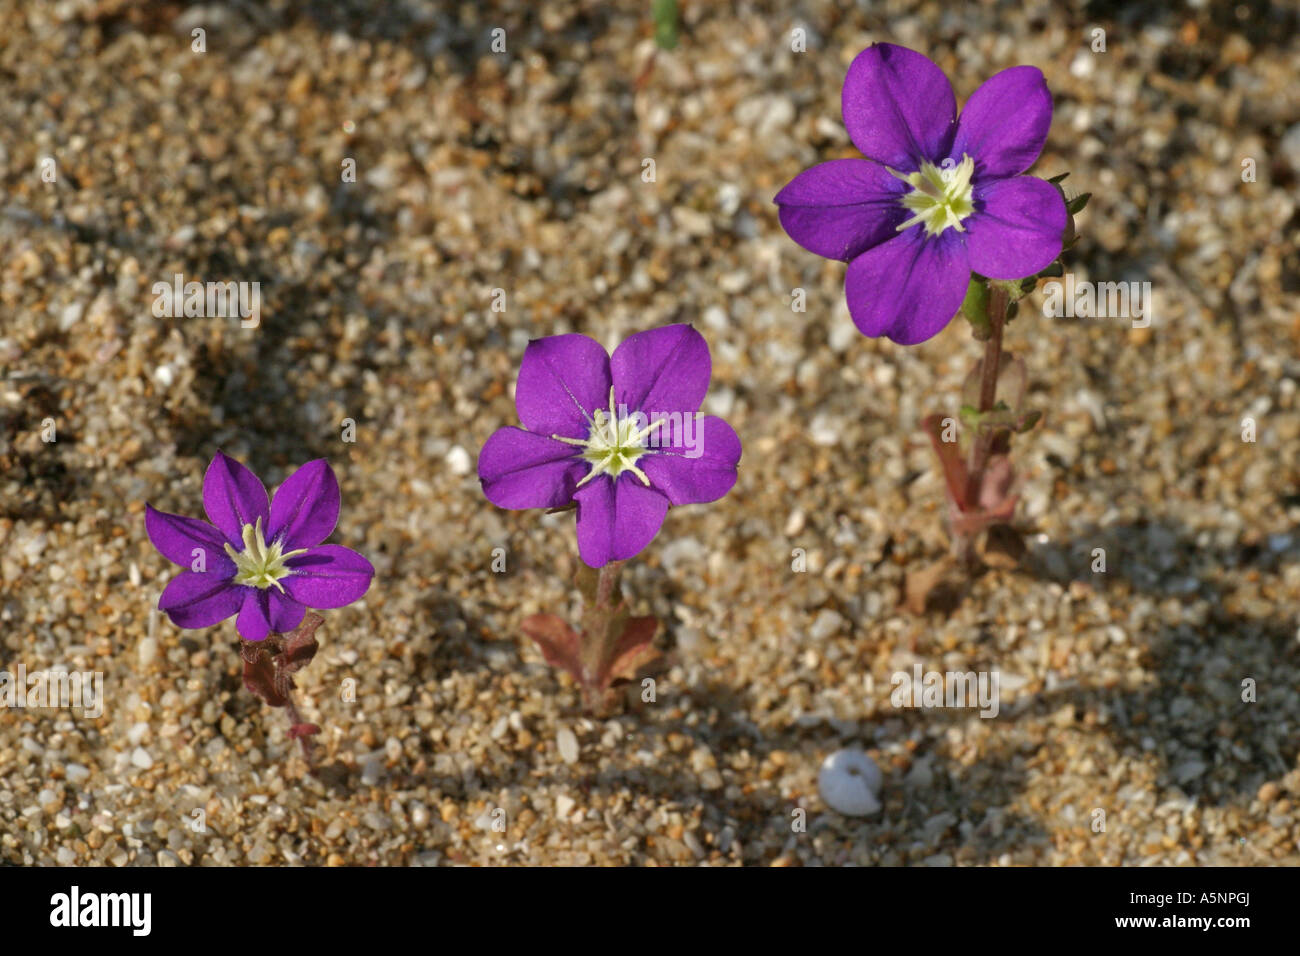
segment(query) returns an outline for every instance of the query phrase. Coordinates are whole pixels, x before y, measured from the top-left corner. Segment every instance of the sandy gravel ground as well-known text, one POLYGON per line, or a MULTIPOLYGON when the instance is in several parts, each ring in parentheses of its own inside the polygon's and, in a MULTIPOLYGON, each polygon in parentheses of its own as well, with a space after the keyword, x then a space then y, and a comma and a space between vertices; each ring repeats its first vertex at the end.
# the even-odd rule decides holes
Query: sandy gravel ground
POLYGON ((1300 864, 1300 462, 1297 184, 1300 179, 1300 44, 1294 7, 1280 3, 875 3, 686 3, 679 47, 655 53, 647 3, 161 3, 0 1, 0 668, 102 671, 105 709, 0 712, 0 861, 48 864, 1216 864, 1300 864), (1036 171, 1093 194, 1069 265, 1078 280, 1151 282, 1157 311, 1145 330, 1122 318, 1044 319, 1038 292, 1007 332, 1047 421, 1022 442, 1024 566, 982 574, 950 613, 899 611, 902 581, 943 554, 942 483, 917 422, 930 411, 950 412, 977 348, 961 324, 915 349, 860 337, 843 306, 842 267, 800 250, 779 229, 771 196, 801 168, 853 152, 839 119, 839 88, 852 55, 878 39, 918 48, 946 69, 961 100, 997 69, 1024 62, 1042 67, 1056 98, 1054 129, 1036 171), (530 612, 577 613, 572 517, 500 512, 480 495, 473 461, 494 428, 514 422, 513 377, 529 337, 579 330, 606 342, 670 321, 692 321, 711 342, 715 379, 705 410, 726 416, 746 444, 738 486, 719 504, 678 509, 626 578, 637 609, 665 620, 657 698, 596 722, 517 629, 530 612), (204 468, 218 447, 248 462, 274 486, 306 459, 328 456, 342 482, 343 518, 332 540, 367 553, 379 574, 364 602, 327 614, 320 655, 300 680, 306 715, 321 724, 319 776, 308 776, 283 719, 241 688, 234 624, 183 633, 152 609, 172 569, 144 536, 143 505, 196 514, 204 468), (229 318, 155 318, 150 287, 174 276, 261 282, 264 314, 256 330, 229 318), (891 674, 923 670, 1000 672, 1000 713, 891 707, 891 674), (882 812, 859 819, 831 811, 817 791, 820 761, 843 747, 863 747, 883 769, 882 812), (507 549, 507 573, 492 573, 492 549, 507 549), (505 28, 507 53, 491 52, 493 28, 505 28), (806 29, 807 52, 791 51, 793 28, 806 29), (56 158, 57 182, 42 180, 42 158, 56 158))

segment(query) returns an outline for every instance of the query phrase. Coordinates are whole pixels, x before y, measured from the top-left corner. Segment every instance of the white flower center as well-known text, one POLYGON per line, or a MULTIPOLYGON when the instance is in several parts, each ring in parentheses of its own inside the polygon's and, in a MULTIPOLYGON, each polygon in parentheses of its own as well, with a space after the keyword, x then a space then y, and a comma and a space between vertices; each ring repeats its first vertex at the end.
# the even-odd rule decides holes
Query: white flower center
POLYGON ((649 451, 643 441, 668 419, 658 418, 643 427, 639 427, 645 420, 645 415, 629 415, 619 418, 616 412, 614 390, 611 386, 609 411, 597 410, 589 421, 589 436, 585 440, 556 435, 550 436, 555 440, 583 448, 581 457, 592 464, 592 470, 577 484, 578 488, 604 473, 615 479, 625 471, 631 472, 648 487, 651 481, 636 464, 637 460, 649 451))
POLYGON ((963 232, 962 221, 974 212, 972 179, 975 162, 964 153, 961 163, 954 165, 948 159, 943 169, 923 162, 919 171, 903 174, 891 169, 890 173, 913 187, 900 200, 901 205, 914 214, 896 228, 901 231, 919 223, 924 225, 927 235, 937 235, 951 227, 963 232))
POLYGON ((242 526, 243 552, 236 552, 228 542, 224 546, 226 552, 238 568, 233 583, 265 589, 273 585, 283 593, 284 589, 278 580, 293 573, 285 564, 286 559, 306 553, 307 549, 300 549, 284 553, 279 539, 268 545, 265 541, 259 516, 254 525, 246 524, 242 526))

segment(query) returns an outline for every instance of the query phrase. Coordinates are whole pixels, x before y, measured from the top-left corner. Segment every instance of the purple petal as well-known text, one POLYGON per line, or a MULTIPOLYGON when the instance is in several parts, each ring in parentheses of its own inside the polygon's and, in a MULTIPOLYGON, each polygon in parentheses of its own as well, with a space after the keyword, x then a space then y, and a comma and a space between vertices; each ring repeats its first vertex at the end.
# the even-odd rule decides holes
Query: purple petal
POLYGON ((589 567, 598 568, 612 561, 630 559, 646 547, 655 536, 662 524, 669 505, 668 499, 658 491, 645 487, 631 472, 624 472, 616 481, 603 476, 580 489, 574 496, 578 503, 577 518, 577 535, 580 557, 589 567))
POLYGON ((177 626, 188 629, 209 627, 239 612, 244 588, 232 584, 228 579, 209 572, 197 572, 185 570, 169 581, 159 599, 158 608, 166 613, 177 626))
POLYGON ((280 583, 291 598, 307 606, 322 609, 342 607, 359 599, 368 589, 375 572, 369 561, 356 552, 338 545, 323 545, 309 550, 306 554, 288 559, 285 564, 293 570, 292 574, 280 579, 280 583))
POLYGON ((615 350, 611 360, 611 368, 617 403, 632 411, 640 410, 649 415, 659 412, 695 412, 700 406, 707 391, 711 374, 711 359, 707 343, 700 333, 688 324, 675 324, 637 333, 624 340, 615 350))
POLYGON ((479 455, 478 472, 485 495, 499 507, 513 509, 561 507, 571 502, 576 485, 590 469, 590 464, 577 457, 579 448, 515 427, 502 427, 489 437, 479 455))
POLYGON ((243 639, 250 641, 262 641, 272 632, 269 598, 264 590, 254 587, 248 587, 244 589, 243 600, 236 623, 237 629, 243 639))
POLYGON ((548 437, 555 434, 584 439, 589 435, 589 421, 595 409, 608 408, 610 383, 609 358, 603 347, 593 339, 579 334, 564 334, 531 341, 525 351, 516 383, 516 408, 522 425, 529 430, 548 437))
POLYGON ((335 528, 340 510, 340 494, 337 479, 325 459, 318 459, 305 464, 295 471, 277 490, 271 502, 269 523, 265 537, 268 543, 283 535, 284 551, 312 547, 323 542, 335 528))
POLYGON ((693 424, 693 441, 683 442, 675 440, 669 448, 642 456, 637 463, 649 478, 653 487, 664 494, 674 506, 718 500, 728 492, 737 480, 737 466, 742 452, 740 440, 729 424, 715 416, 702 416, 693 424))
POLYGON ((285 633, 298 626, 305 615, 306 609, 302 604, 273 588, 264 589, 249 587, 243 589, 245 592, 236 625, 241 637, 250 641, 261 641, 271 633, 285 633))
POLYGON ((965 153, 975 160, 975 181, 1013 176, 1029 168, 1038 157, 1047 139, 1053 111, 1052 99, 1041 70, 1032 66, 1016 66, 997 73, 980 86, 968 100, 958 121, 951 154, 958 162, 965 153))
POLYGON ((301 623, 306 613, 306 607, 291 597, 286 593, 282 594, 278 589, 269 588, 264 591, 268 596, 270 607, 270 618, 272 629, 275 633, 286 633, 291 631, 301 623))
POLYGON ((853 320, 861 332, 871 337, 886 336, 898 344, 908 345, 923 342, 941 331, 960 308, 968 286, 970 270, 967 252, 956 231, 950 229, 940 235, 925 238, 924 228, 918 225, 910 228, 896 238, 870 250, 852 261, 846 271, 846 297, 853 320))
POLYGON ((868 158, 900 171, 916 171, 922 161, 936 162, 946 155, 956 114, 956 101, 951 85, 938 66, 920 53, 893 44, 878 43, 859 53, 848 70, 842 93, 842 113, 846 128, 855 146, 868 158))
POLYGON ((782 226, 794 241, 807 250, 826 257, 846 261, 893 237, 897 226, 909 215, 899 202, 906 185, 879 164, 863 160, 841 159, 823 163, 802 172, 775 197, 782 226))
POLYGON ((193 565, 201 554, 206 574, 220 578, 232 578, 237 570, 224 551, 225 540, 216 528, 202 520, 161 512, 146 504, 146 531, 155 548, 166 558, 176 564, 194 570, 193 565))
POLYGON ((1060 253, 1068 216, 1064 201, 1055 185, 1037 178, 1025 176, 990 182, 976 188, 977 212, 964 221, 971 270, 993 279, 1014 279, 1032 275, 1050 264, 1060 253))
POLYGON ((218 451, 205 475, 203 489, 204 508, 209 519, 238 550, 242 550, 242 526, 253 523, 260 517, 265 528, 269 518, 268 498, 263 484, 253 472, 240 463, 218 451))

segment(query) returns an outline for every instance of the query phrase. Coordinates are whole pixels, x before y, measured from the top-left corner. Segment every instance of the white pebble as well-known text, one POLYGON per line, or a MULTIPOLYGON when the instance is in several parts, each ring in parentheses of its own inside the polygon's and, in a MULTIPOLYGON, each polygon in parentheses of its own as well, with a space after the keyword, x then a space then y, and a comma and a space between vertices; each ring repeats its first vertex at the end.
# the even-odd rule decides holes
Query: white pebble
POLYGON ((575 764, 579 756, 579 746, 575 735, 568 727, 560 729, 557 734, 557 745, 561 759, 567 764, 575 764))
POLYGON ((723 309, 715 305, 706 309, 703 314, 702 319, 703 324, 715 331, 726 331, 729 323, 727 314, 723 309))
POLYGON ((90 770, 85 766, 75 763, 69 763, 64 766, 65 779, 70 783, 75 785, 85 781, 90 775, 90 770))
POLYGON ((1095 70, 1096 62, 1095 55, 1089 51, 1080 49, 1076 54, 1072 61, 1069 69, 1072 76, 1081 79, 1085 79, 1091 76, 1095 70))
POLYGON ((842 353, 862 336, 857 328, 849 319, 847 315, 843 316, 837 316, 830 325, 827 338, 829 347, 836 353, 842 353))
POLYGON ((809 637, 816 642, 824 642, 840 632, 845 622, 844 618, 836 611, 829 609, 824 609, 818 614, 809 630, 809 637))
POLYGON ((137 746, 131 756, 131 763, 136 767, 142 769, 149 769, 153 764, 152 758, 148 752, 142 747, 137 746))
POLYGON ((841 440, 841 423, 824 414, 817 414, 809 425, 809 436, 815 444, 825 447, 832 447, 838 445, 841 440))
POLYGON ((72 329, 81 319, 83 312, 83 303, 76 302, 66 305, 61 312, 59 320, 59 328, 61 332, 66 332, 72 329))
POLYGON ((460 476, 468 475, 473 468, 473 463, 468 452, 460 444, 452 447, 446 456, 446 463, 453 474, 460 476))
POLYGON ((846 748, 831 755, 822 763, 817 782, 822 800, 833 810, 847 816, 865 816, 880 812, 881 806, 878 797, 883 782, 881 772, 873 760, 860 750, 846 748))
POLYGON ((575 801, 567 795, 562 794, 556 798, 556 811, 558 816, 562 819, 567 819, 573 811, 576 805, 575 801))

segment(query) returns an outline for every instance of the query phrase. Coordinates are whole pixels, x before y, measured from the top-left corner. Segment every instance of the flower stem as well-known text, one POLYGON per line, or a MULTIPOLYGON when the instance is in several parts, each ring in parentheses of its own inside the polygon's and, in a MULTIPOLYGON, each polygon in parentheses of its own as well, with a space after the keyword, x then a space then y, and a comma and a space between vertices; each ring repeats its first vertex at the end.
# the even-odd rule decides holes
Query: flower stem
POLYGON ((600 568, 595 586, 583 615, 581 656, 584 702, 589 709, 596 710, 604 692, 603 681, 619 634, 618 619, 624 609, 619 588, 619 582, 624 562, 613 560, 600 568))
MULTIPOLYGON (((990 283, 987 308, 990 330, 981 367, 978 411, 982 413, 994 409, 1002 354, 1002 340, 1009 300, 1007 289, 999 283, 990 283)), ((984 475, 992 449, 994 430, 981 425, 977 429, 968 460, 966 494, 966 510, 978 511, 984 475)), ((967 536, 960 541, 958 549, 969 562, 973 561, 973 536, 967 536)))
MULTIPOLYGON (((305 723, 298 709, 291 690, 287 690, 285 694, 286 700, 286 710, 292 727, 305 723)), ((308 733, 298 736, 304 759, 308 766, 309 770, 313 767, 313 750, 308 733)))

